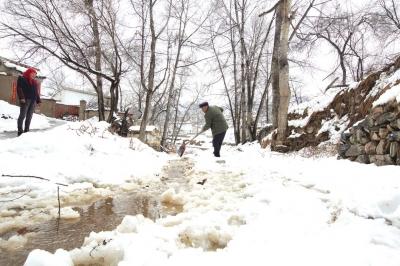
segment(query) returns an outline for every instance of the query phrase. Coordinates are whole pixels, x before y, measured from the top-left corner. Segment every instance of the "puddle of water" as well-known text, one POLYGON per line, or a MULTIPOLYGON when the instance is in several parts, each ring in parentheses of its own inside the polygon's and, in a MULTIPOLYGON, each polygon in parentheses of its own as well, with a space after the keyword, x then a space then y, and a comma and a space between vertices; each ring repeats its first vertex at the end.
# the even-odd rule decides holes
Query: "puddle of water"
POLYGON ((28 237, 28 241, 23 248, 15 250, 0 250, 0 265, 5 266, 10 266, 23 265, 30 251, 34 249, 42 249, 54 253, 56 249, 63 248, 61 249, 70 250, 76 247, 80 247, 83 243, 84 238, 91 232, 107 231, 115 229, 121 222, 125 215, 131 215, 142 214, 146 217, 154 220, 167 215, 174 215, 183 210, 178 206, 170 206, 162 205, 155 197, 143 195, 122 195, 114 198, 109 198, 98 201, 86 208, 73 208, 80 213, 80 218, 71 220, 52 220, 30 228, 19 229, 18 231, 10 232, 1 236, 3 239, 7 239, 13 235, 23 235, 30 232, 36 232, 32 237, 28 237))
POLYGON ((187 189, 188 181, 183 178, 193 168, 193 163, 186 159, 172 160, 166 168, 165 166, 161 180, 160 186, 151 188, 146 185, 144 192, 132 194, 125 193, 116 197, 111 197, 97 201, 88 207, 77 207, 73 209, 80 213, 80 218, 71 220, 52 220, 39 225, 20 229, 0 235, 4 239, 8 239, 14 235, 21 235, 34 233, 34 235, 28 237, 28 241, 22 248, 14 250, 2 250, 0 247, 0 266, 10 266, 23 265, 29 253, 34 249, 41 249, 53 253, 60 248, 67 250, 82 246, 84 239, 91 232, 109 231, 115 229, 126 215, 132 215, 141 214, 146 217, 153 220, 170 215, 174 215, 182 211, 182 206, 178 206, 161 204, 157 196, 169 187, 174 187, 177 189, 187 189))

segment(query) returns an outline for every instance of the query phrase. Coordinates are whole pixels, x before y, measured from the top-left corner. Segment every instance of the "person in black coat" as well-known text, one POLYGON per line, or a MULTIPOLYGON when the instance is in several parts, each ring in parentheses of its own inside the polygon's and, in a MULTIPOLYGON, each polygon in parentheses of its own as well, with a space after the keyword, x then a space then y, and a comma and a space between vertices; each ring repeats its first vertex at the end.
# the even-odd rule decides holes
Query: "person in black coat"
POLYGON ((17 92, 19 100, 20 106, 20 112, 17 123, 18 129, 18 137, 24 132, 29 132, 30 125, 35 108, 36 104, 40 104, 41 101, 40 96, 40 87, 39 83, 35 79, 38 72, 33 68, 28 68, 22 75, 18 77, 17 84, 17 92), (23 128, 24 119, 25 121, 25 127, 23 128))

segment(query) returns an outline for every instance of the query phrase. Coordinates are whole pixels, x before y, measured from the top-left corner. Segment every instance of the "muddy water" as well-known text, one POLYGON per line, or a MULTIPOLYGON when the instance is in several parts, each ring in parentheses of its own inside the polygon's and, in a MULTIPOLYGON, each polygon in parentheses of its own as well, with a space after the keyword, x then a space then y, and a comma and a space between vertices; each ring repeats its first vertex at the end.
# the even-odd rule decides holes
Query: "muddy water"
POLYGON ((182 211, 180 206, 169 206, 161 204, 157 195, 170 186, 178 186, 181 188, 185 186, 183 179, 188 165, 186 161, 172 161, 169 166, 164 169, 164 175, 161 177, 162 183, 158 188, 138 193, 131 192, 100 200, 87 207, 78 207, 74 209, 80 213, 80 218, 71 220, 52 220, 39 225, 26 228, 21 228, 17 231, 9 232, 0 236, 5 239, 17 234, 23 235, 27 233, 35 233, 28 237, 28 241, 23 248, 15 250, 4 250, 0 249, 0 266, 12 266, 23 265, 30 251, 34 249, 42 249, 54 253, 54 251, 60 248, 67 250, 82 246, 85 237, 91 232, 107 231, 115 229, 121 222, 125 215, 132 215, 141 214, 153 220, 170 215, 174 215, 182 211))

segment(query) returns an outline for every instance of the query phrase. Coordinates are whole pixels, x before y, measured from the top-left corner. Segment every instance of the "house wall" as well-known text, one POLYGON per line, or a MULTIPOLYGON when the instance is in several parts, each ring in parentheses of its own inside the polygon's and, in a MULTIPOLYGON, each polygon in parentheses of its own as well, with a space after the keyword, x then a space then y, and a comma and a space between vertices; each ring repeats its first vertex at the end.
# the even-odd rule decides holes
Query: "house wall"
POLYGON ((0 75, 0 100, 1 100, 14 104, 17 102, 13 101, 12 100, 12 85, 15 80, 16 83, 16 77, 3 75, 0 75))
POLYGON ((53 99, 42 99, 42 102, 40 106, 40 112, 45 115, 49 117, 55 117, 56 101, 53 99))

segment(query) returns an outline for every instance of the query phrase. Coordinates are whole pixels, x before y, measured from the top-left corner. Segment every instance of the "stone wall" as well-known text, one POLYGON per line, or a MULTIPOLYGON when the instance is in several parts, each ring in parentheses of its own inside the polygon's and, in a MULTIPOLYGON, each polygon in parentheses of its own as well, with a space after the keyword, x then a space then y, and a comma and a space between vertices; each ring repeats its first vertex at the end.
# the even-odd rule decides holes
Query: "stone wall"
POLYGON ((383 165, 391 165, 393 164, 400 165, 400 105, 394 100, 382 106, 378 106, 372 109, 369 115, 359 123, 349 129, 349 132, 343 133, 341 139, 339 146, 339 157, 362 163, 373 163, 380 166, 383 165))
POLYGON ((370 74, 356 85, 358 86, 341 89, 323 109, 314 112, 310 112, 307 107, 302 113, 288 113, 289 124, 287 132, 287 138, 283 145, 275 145, 276 134, 270 127, 260 132, 261 145, 264 147, 270 146, 272 150, 282 152, 297 151, 307 147, 317 146, 321 143, 330 139, 331 137, 329 130, 334 130, 340 133, 356 124, 367 116, 371 110, 374 102, 383 94, 392 87, 388 85, 378 90, 376 86, 379 81, 386 76, 400 69, 400 56, 393 63, 388 65, 381 70, 370 74), (290 126, 292 120, 306 120, 303 126, 290 126), (342 123, 346 119, 346 127, 344 128, 338 126, 335 121, 342 123), (330 127, 324 127, 325 130, 322 129, 325 123, 329 123, 330 127), (270 137, 262 138, 267 135, 270 137))

